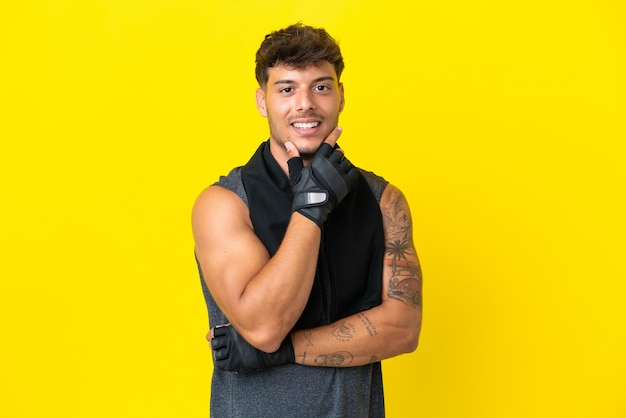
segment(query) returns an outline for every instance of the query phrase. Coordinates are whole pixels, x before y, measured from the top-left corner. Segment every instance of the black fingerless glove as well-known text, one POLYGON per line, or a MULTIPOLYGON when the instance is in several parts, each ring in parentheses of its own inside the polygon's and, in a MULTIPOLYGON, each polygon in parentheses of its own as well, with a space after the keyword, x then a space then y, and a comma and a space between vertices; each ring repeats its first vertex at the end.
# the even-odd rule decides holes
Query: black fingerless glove
POLYGON ((292 207, 292 212, 298 212, 315 222, 318 226, 322 227, 328 215, 356 185, 358 178, 358 171, 345 157, 343 153, 325 142, 319 149, 309 165, 304 167, 301 157, 294 157, 288 160, 288 165, 291 185, 294 196, 292 207))
POLYGON ((211 342, 214 359, 214 364, 219 370, 236 372, 263 369, 288 363, 295 363, 295 357, 290 335, 287 336, 277 351, 273 353, 266 353, 257 349, 251 345, 231 326, 223 326, 214 328, 214 336, 211 342))

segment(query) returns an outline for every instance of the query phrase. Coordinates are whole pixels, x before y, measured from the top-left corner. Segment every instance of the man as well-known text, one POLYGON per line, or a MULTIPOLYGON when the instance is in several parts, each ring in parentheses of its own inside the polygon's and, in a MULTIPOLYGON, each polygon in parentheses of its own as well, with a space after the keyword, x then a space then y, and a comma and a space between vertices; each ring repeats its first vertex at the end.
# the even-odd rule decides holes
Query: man
POLYGON ((256 93, 257 110, 269 121, 270 135, 244 167, 239 167, 199 194, 192 216, 197 259, 210 318, 214 368, 211 395, 211 417, 338 417, 385 416, 380 360, 416 350, 421 324, 421 271, 412 240, 412 222, 407 201, 398 189, 372 173, 353 167, 336 144, 342 130, 336 125, 344 104, 344 88, 339 79, 344 65, 338 44, 323 30, 297 24, 267 35, 256 55, 256 76, 260 86, 256 93))

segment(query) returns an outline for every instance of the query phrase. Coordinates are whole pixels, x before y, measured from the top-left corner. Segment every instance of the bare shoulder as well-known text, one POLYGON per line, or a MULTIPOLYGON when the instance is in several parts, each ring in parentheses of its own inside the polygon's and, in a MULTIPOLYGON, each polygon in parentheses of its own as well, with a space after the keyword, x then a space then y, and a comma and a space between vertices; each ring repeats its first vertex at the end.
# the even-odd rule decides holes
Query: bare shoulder
POLYGON ((203 265, 210 258, 216 261, 216 255, 234 251, 240 246, 251 241, 256 244, 257 240, 250 220, 248 208, 241 198, 229 190, 215 185, 209 187, 200 193, 194 205, 192 212, 192 228, 196 250, 196 254, 203 265))
POLYGON ((392 224, 394 225, 403 224, 405 228, 411 226, 411 215, 408 203, 404 195, 401 190, 392 184, 388 184, 381 197, 380 204, 381 211, 383 215, 383 220, 386 225, 392 224))
POLYGON ((242 199, 233 192, 225 188, 216 185, 212 185, 203 190, 198 196, 194 205, 194 212, 208 210, 212 208, 218 209, 224 206, 228 207, 241 205, 242 208, 246 206, 242 199))
POLYGON ((219 186, 210 186, 201 192, 196 201, 193 207, 192 214, 192 223, 194 235, 198 235, 206 228, 211 227, 228 226, 247 225, 251 227, 248 209, 242 199, 233 192, 219 186))

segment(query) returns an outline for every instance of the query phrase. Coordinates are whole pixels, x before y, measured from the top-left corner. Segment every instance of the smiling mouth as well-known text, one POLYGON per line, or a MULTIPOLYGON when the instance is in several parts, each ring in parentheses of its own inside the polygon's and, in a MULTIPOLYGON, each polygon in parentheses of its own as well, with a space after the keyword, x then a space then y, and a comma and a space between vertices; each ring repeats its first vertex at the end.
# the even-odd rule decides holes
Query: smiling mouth
POLYGON ((320 122, 308 122, 306 123, 296 122, 291 125, 297 129, 312 129, 320 125, 320 122))

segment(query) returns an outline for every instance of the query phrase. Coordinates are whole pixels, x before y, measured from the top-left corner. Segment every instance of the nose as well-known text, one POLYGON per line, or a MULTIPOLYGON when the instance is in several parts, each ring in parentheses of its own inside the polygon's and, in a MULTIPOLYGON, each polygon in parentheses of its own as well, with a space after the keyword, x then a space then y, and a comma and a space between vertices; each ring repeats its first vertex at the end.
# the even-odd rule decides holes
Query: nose
POLYGON ((304 112, 315 109, 315 104, 314 99, 311 92, 306 89, 302 89, 297 93, 295 105, 298 112, 304 112))

